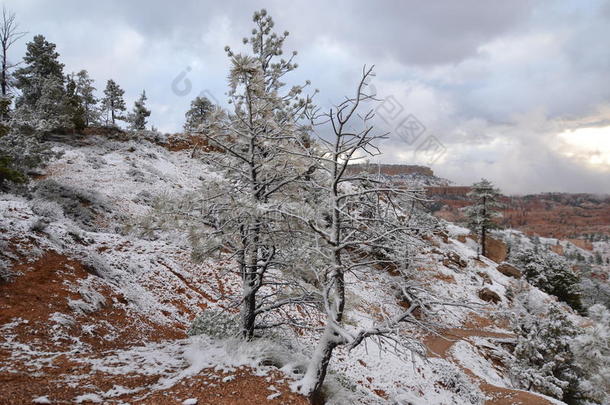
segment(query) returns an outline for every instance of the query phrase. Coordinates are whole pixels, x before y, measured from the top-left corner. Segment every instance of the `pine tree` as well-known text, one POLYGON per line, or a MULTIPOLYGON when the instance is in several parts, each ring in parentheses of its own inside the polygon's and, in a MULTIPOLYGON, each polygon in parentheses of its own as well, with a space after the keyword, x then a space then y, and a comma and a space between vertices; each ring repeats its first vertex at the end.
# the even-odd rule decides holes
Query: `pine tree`
POLYGON ((87 70, 82 70, 77 73, 72 75, 72 78, 76 83, 75 94, 79 97, 80 105, 83 110, 84 126, 88 127, 97 123, 99 119, 100 112, 96 107, 98 100, 95 96, 94 93, 96 89, 93 85, 94 80, 89 77, 87 70))
POLYGON ((147 119, 150 115, 151 111, 146 108, 145 103, 147 99, 144 89, 141 94, 139 99, 134 102, 133 110, 128 119, 131 125, 132 129, 137 130, 144 130, 146 127, 147 119))
POLYGON ((102 100, 103 109, 106 115, 106 124, 116 125, 116 120, 125 120, 125 117, 120 114, 126 110, 124 99, 123 100, 124 91, 114 80, 110 79, 107 83, 104 93, 104 97, 102 100))
POLYGON ((186 112, 185 116, 186 120, 184 127, 185 132, 189 132, 196 131, 199 127, 205 123, 209 116, 213 108, 213 104, 208 98, 199 96, 198 95, 191 103, 190 109, 186 112))
POLYGON ((23 59, 25 66, 16 70, 14 75, 16 82, 16 87, 21 91, 21 95, 16 99, 16 107, 26 106, 35 111, 38 100, 42 97, 43 89, 46 85, 48 88, 48 80, 54 80, 63 85, 64 81, 63 69, 64 65, 59 62, 59 54, 55 51, 56 45, 47 41, 43 35, 36 35, 31 42, 27 44, 26 54, 23 59))
POLYGON ((570 346, 572 340, 578 333, 576 326, 557 305, 551 305, 542 313, 537 313, 529 308, 515 322, 513 327, 518 337, 516 346, 513 353, 515 357, 511 365, 511 373, 517 385, 528 390, 533 390, 559 399, 568 400, 578 391, 580 372, 574 364, 574 355, 570 346))
POLYGON ((488 230, 496 228, 498 225, 492 220, 501 215, 497 210, 500 206, 499 201, 500 193, 498 189, 493 187, 493 183, 483 178, 480 182, 473 184, 472 189, 468 195, 474 204, 465 209, 468 220, 468 226, 474 232, 480 235, 481 254, 486 257, 486 238, 488 230))
POLYGON ((606 404, 610 403, 610 311, 602 305, 597 304, 589 308, 588 313, 594 324, 584 329, 584 331, 572 341, 571 346, 575 356, 575 361, 584 373, 586 378, 581 383, 580 389, 589 400, 602 404, 606 404))
POLYGON ((77 85, 73 78, 69 77, 67 81, 66 89, 67 97, 68 113, 70 117, 71 122, 73 126, 76 130, 81 130, 85 128, 86 124, 85 110, 84 110, 82 98, 80 96, 77 92, 77 85))
MULTIPOLYGON (((9 134, 10 129, 3 120, 0 123, 0 191, 7 182, 21 183, 25 182, 26 178, 20 171, 15 168, 13 162, 14 160, 10 153, 9 146, 6 142, 7 138, 3 138, 9 134)), ((6 97, 2 97, 0 100, 0 116, 4 117, 8 116, 8 112, 10 107, 10 98, 6 97)))
POLYGON ((0 189, 5 189, 10 183, 24 183, 28 181, 28 172, 31 170, 43 165, 52 158, 60 155, 51 149, 48 144, 41 141, 41 133, 30 127, 19 128, 9 127, 2 122, 0 125, 0 189))
POLYGON ((565 302, 578 312, 583 310, 581 301, 580 280, 579 276, 573 272, 566 260, 552 252, 538 251, 531 249, 527 249, 519 252, 511 259, 518 267, 522 269, 524 275, 528 282, 546 292, 557 297, 561 301, 565 302))
POLYGON ((59 55, 55 50, 55 44, 49 42, 41 35, 36 35, 32 41, 27 44, 27 50, 24 59, 25 66, 15 71, 14 75, 16 83, 15 87, 21 91, 21 95, 16 99, 16 109, 13 119, 15 126, 28 126, 37 130, 45 132, 61 129, 73 128, 70 111, 70 107, 65 88, 65 78, 63 74, 63 64, 59 62, 59 55))
MULTIPOLYGON (((283 41, 288 33, 281 35, 272 32, 273 20, 263 10, 254 14, 255 28, 250 38, 244 40, 252 45, 252 54, 235 54, 226 46, 231 66, 228 95, 232 111, 215 109, 205 124, 201 134, 213 149, 203 157, 217 175, 210 179, 198 194, 179 206, 189 229, 194 259, 205 259, 214 251, 230 252, 236 260, 242 281, 241 297, 240 332, 243 338, 251 340, 260 319, 271 312, 292 304, 294 300, 277 300, 277 291, 268 291, 272 283, 267 278, 274 269, 290 267, 295 260, 284 256, 284 247, 290 243, 292 233, 285 230, 285 222, 276 210, 283 205, 291 203, 291 190, 296 181, 306 176, 310 168, 294 151, 305 153, 302 141, 309 128, 304 121, 307 110, 311 108, 311 98, 301 94, 307 84, 288 87, 280 80, 297 67, 291 58, 281 59, 283 41), (193 206, 201 214, 192 216, 193 206)), ((162 212, 167 212, 162 206, 154 221, 164 220, 162 212)), ((176 221, 174 216, 166 221, 176 221)))

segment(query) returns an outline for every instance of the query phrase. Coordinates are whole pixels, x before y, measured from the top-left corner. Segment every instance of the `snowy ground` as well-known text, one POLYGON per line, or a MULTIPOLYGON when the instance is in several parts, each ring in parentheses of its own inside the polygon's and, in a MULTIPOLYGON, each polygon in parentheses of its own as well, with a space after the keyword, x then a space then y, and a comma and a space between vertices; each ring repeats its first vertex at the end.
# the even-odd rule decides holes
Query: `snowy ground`
MULTIPOLYGON (((154 238, 142 238, 129 227, 145 216, 155 196, 194 190, 210 175, 205 166, 189 158, 189 151, 172 152, 150 142, 122 142, 90 137, 87 146, 74 147, 58 144, 65 154, 48 168, 48 175, 38 180, 29 198, 0 193, 0 243, 4 252, 0 258, 15 274, 12 283, 0 284, 3 312, 0 339, 0 395, 44 404, 59 401, 119 403, 152 403, 165 392, 174 404, 193 399, 181 387, 203 383, 206 391, 228 399, 233 391, 213 391, 235 385, 235 393, 250 384, 271 403, 300 403, 298 397, 287 388, 299 375, 317 337, 310 332, 288 330, 252 344, 241 344, 234 340, 214 341, 204 337, 187 338, 185 334, 196 314, 207 308, 226 308, 240 287, 231 261, 220 257, 199 264, 191 261, 185 236, 175 232, 157 232, 154 238), (35 387, 29 386, 28 373, 34 373, 35 387), (32 301, 27 305, 15 305, 16 299, 32 301), (39 290, 25 283, 28 276, 39 290), (58 384, 67 388, 57 391, 58 384)), ((476 259, 476 244, 470 239, 460 243, 456 238, 468 231, 449 224, 447 238, 439 236, 429 242, 416 261, 418 281, 427 286, 441 299, 470 304, 471 308, 455 307, 436 319, 445 326, 435 335, 416 329, 404 332, 428 342, 434 351, 428 358, 400 355, 370 342, 349 353, 338 349, 328 381, 330 404, 465 404, 500 403, 500 396, 517 395, 524 404, 557 403, 533 394, 513 390, 503 368, 492 356, 503 351, 496 339, 511 337, 500 319, 508 307, 506 288, 519 282, 500 273, 490 259, 476 259), (502 300, 496 305, 480 300, 478 292, 484 287, 496 293, 502 300)), ((346 317, 355 325, 366 325, 401 308, 390 287, 402 281, 399 276, 377 271, 365 283, 348 280, 350 292, 346 317)))

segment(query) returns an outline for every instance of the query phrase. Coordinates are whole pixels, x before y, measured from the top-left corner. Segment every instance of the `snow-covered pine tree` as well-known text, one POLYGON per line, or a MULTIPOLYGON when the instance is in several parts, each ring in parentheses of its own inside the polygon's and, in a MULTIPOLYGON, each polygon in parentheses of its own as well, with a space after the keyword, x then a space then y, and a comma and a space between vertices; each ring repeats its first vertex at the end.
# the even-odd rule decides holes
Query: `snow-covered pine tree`
MULTIPOLYGON (((252 54, 234 54, 229 47, 225 48, 231 64, 228 95, 231 112, 216 108, 196 133, 201 135, 208 143, 212 150, 201 157, 216 172, 207 179, 200 192, 168 207, 161 207, 156 211, 169 213, 166 223, 180 221, 181 227, 189 229, 194 259, 206 259, 214 251, 226 252, 236 260, 243 287, 238 301, 241 307, 240 326, 242 338, 251 339, 257 327, 269 327, 257 324, 257 316, 290 304, 295 300, 275 291, 266 291, 263 297, 258 296, 261 290, 285 285, 269 278, 271 272, 290 265, 282 251, 291 241, 285 218, 278 214, 280 207, 295 202, 291 189, 296 181, 312 174, 308 159, 301 158, 309 147, 306 114, 312 107, 311 97, 302 95, 307 84, 288 87, 281 80, 298 66, 293 61, 296 52, 288 59, 282 58, 282 47, 288 32, 281 34, 273 32, 274 22, 264 9, 254 13, 255 27, 250 38, 243 41, 251 46, 252 54), (278 301, 267 302, 279 295, 284 297, 278 301)), ((154 220, 163 222, 163 215, 159 215, 154 220)))
POLYGON ((70 118, 73 127, 78 131, 84 129, 86 125, 85 109, 84 108, 82 99, 77 92, 77 85, 73 77, 68 76, 67 80, 66 89, 67 104, 68 110, 67 112, 70 118))
POLYGON ((59 54, 55 51, 56 45, 47 41, 43 35, 37 35, 27 45, 26 53, 23 59, 25 66, 16 70, 14 75, 16 82, 16 87, 21 91, 21 95, 17 99, 16 106, 26 105, 34 109, 38 100, 41 96, 46 78, 55 78, 63 83, 64 78, 63 73, 63 64, 59 62, 59 54))
POLYGON ((515 359, 510 363, 512 379, 517 386, 529 390, 533 390, 560 399, 567 399, 577 394, 580 376, 578 368, 574 365, 574 356, 570 344, 579 331, 557 304, 544 306, 537 302, 538 308, 532 308, 533 303, 526 302, 523 310, 514 322, 513 327, 518 337, 516 346, 513 353, 515 359))
MULTIPOLYGON (((0 122, 0 190, 4 189, 5 184, 9 182, 18 183, 23 183, 26 179, 23 173, 18 170, 13 163, 14 160, 13 151, 6 142, 5 136, 9 135, 10 128, 4 120, 0 122)), ((10 98, 6 97, 0 98, 0 117, 7 117, 10 106, 10 98)))
POLYGON ((468 226, 475 234, 479 235, 481 247, 481 254, 486 257, 486 239, 488 231, 497 227, 494 219, 501 215, 497 210, 500 206, 499 201, 500 193, 498 189, 494 187, 492 183, 486 179, 482 179, 481 181, 473 184, 468 196, 473 201, 473 205, 466 207, 465 210, 468 222, 468 226))
POLYGON ((147 98, 144 89, 139 98, 134 102, 134 106, 132 112, 128 117, 128 120, 132 129, 137 130, 145 130, 146 128, 147 118, 150 116, 151 112, 150 110, 146 108, 146 102, 147 98))
POLYGON ((125 120, 125 117, 121 114, 126 111, 125 101, 123 97, 124 91, 114 80, 110 79, 107 82, 102 101, 102 107, 105 118, 105 124, 108 125, 116 126, 116 120, 125 120))
POLYGON ((10 127, 4 122, 0 124, 0 190, 4 190, 13 183, 24 183, 28 181, 28 172, 42 166, 52 158, 60 155, 55 152, 45 143, 41 139, 41 133, 28 126, 20 128, 10 127))
POLYGON ((184 132, 191 132, 196 130, 205 123, 208 118, 214 107, 213 103, 206 97, 198 96, 191 102, 190 109, 185 113, 185 117, 184 132))
POLYGON ((579 286, 582 296, 582 302, 585 307, 590 307, 596 304, 601 304, 610 309, 610 285, 607 281, 602 279, 592 270, 591 266, 585 265, 579 267, 579 275, 581 282, 579 286))
POLYGON ((15 87, 22 93, 16 100, 16 110, 14 115, 15 125, 20 126, 26 125, 41 131, 51 131, 55 129, 72 128, 65 86, 65 78, 63 74, 63 64, 59 62, 59 54, 55 51, 56 45, 47 41, 42 35, 37 35, 27 45, 26 54, 23 59, 25 66, 15 70, 14 77, 16 82, 15 87))
POLYGON ((580 386, 580 390, 587 399, 596 403, 603 404, 610 404, 610 311, 605 307, 599 304, 596 304, 588 309, 589 318, 593 321, 593 325, 587 327, 570 343, 575 357, 575 363, 580 367, 586 378, 581 381, 580 386))
POLYGON ((96 88, 93 86, 94 80, 90 78, 87 70, 81 70, 75 74, 71 74, 71 79, 76 83, 75 94, 79 97, 80 105, 83 110, 84 126, 87 127, 94 125, 99 122, 100 114, 98 107, 97 109, 98 100, 95 95, 96 88))
POLYGON ((516 253, 511 259, 514 264, 522 270, 524 275, 528 282, 546 292, 557 297, 561 301, 565 302, 578 312, 583 310, 581 301, 580 280, 579 276, 572 270, 568 262, 563 258, 552 252, 543 250, 539 248, 538 251, 531 249, 522 250, 516 253))

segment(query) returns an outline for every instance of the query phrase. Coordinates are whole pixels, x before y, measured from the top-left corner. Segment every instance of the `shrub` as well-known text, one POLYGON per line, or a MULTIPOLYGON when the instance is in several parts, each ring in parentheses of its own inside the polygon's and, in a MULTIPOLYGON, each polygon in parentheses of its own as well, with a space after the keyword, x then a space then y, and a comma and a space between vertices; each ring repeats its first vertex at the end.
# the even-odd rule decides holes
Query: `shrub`
POLYGON ((20 132, 16 130, 8 130, 5 126, 0 126, 0 159, 0 188, 6 188, 9 183, 24 183, 28 181, 28 173, 35 169, 43 166, 51 159, 59 156, 59 153, 52 151, 48 145, 42 142, 41 135, 34 132, 20 132))
POLYGON ((512 378, 519 387, 529 390, 533 390, 560 399, 571 396, 578 386, 578 371, 574 366, 574 357, 570 347, 570 342, 576 334, 576 327, 557 305, 551 305, 547 312, 538 314, 524 313, 513 323, 513 328, 518 337, 517 344, 513 352, 514 358, 510 365, 512 378))
POLYGON ((546 293, 556 296, 559 300, 564 302, 574 309, 582 313, 584 310, 581 302, 580 281, 579 277, 573 272, 566 260, 555 254, 550 252, 536 251, 532 249, 527 249, 517 253, 512 260, 514 264, 521 268, 526 279, 531 284, 539 288, 546 293))
POLYGON ((240 332, 239 321, 238 316, 222 310, 212 309, 207 309, 200 315, 196 317, 187 333, 190 336, 199 335, 203 334, 215 338, 220 339, 239 336, 240 332))

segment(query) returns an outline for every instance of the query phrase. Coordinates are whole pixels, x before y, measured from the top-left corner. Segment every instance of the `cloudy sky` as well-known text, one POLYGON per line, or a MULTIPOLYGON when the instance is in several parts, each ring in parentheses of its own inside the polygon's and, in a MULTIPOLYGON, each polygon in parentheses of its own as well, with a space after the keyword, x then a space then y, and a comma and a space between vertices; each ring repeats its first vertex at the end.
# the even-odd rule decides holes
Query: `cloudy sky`
POLYGON ((202 93, 224 104, 228 66, 224 45, 240 50, 241 39, 252 30, 252 12, 265 7, 274 18, 278 32, 291 31, 285 50, 298 50, 299 69, 288 79, 296 84, 308 78, 320 92, 316 100, 320 106, 328 106, 353 90, 364 64, 376 66, 376 76, 370 84, 383 102, 376 107, 380 130, 393 132, 381 145, 384 163, 429 164, 439 176, 467 185, 485 176, 507 193, 555 191, 610 193, 610 1, 472 1, 294 1, 159 1, 5 0, 6 7, 15 12, 22 29, 30 33, 12 50, 13 60, 22 58, 26 41, 39 32, 55 43, 68 72, 87 68, 100 89, 110 77, 124 88, 130 105, 142 89, 146 89, 152 111, 150 122, 163 132, 178 132, 191 99, 202 93))

